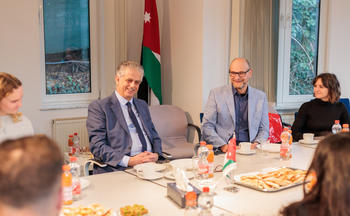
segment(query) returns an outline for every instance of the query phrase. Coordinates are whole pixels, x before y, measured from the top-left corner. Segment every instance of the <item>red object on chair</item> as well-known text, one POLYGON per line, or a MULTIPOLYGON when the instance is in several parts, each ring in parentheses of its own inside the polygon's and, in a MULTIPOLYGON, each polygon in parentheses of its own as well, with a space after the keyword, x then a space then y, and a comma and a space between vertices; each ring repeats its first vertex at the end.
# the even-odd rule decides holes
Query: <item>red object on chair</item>
POLYGON ((280 136, 283 130, 282 121, 280 115, 277 113, 268 113, 269 119, 269 139, 271 143, 276 143, 281 142, 280 136))

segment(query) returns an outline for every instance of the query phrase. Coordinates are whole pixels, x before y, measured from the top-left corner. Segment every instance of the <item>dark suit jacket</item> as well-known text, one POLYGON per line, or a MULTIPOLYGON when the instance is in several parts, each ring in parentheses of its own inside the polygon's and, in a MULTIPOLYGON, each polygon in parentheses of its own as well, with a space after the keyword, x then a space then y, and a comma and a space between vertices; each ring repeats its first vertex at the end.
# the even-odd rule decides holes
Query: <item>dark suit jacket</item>
MULTIPOLYGON (((125 169, 124 167, 118 166, 118 164, 124 156, 130 154, 132 144, 132 140, 119 102, 114 92, 112 95, 106 98, 92 102, 88 108, 87 128, 89 136, 90 150, 96 159, 105 162, 108 166, 104 168, 98 167, 94 167, 94 173, 101 173, 125 169)), ((153 124, 149 111, 148 105, 142 100, 135 98, 134 97, 133 102, 137 110, 144 129, 151 143, 153 152, 158 153, 160 156, 162 151, 161 144, 161 140, 153 124)))

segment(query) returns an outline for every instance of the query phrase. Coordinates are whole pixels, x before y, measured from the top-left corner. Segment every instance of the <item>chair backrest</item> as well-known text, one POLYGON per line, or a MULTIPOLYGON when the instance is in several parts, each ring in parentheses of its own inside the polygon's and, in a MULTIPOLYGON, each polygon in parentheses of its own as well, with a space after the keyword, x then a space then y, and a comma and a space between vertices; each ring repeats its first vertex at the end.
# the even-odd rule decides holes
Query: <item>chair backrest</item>
POLYGON ((346 107, 350 115, 350 105, 349 98, 341 98, 340 97, 339 102, 343 103, 346 107))
POLYGON ((188 124, 187 119, 185 113, 181 108, 171 105, 157 105, 153 106, 150 106, 149 108, 152 120, 158 133, 160 137, 186 137, 187 135, 187 130, 188 124))

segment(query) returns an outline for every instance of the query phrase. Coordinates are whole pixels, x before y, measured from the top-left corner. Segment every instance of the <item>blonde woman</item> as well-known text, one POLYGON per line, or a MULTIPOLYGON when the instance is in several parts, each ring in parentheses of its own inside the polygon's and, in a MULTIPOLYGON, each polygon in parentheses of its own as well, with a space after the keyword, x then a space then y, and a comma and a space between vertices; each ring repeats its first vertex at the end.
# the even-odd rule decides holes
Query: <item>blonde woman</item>
POLYGON ((13 139, 29 135, 33 135, 34 131, 33 130, 32 124, 29 119, 25 117, 22 113, 18 112, 19 109, 22 105, 23 90, 21 81, 12 75, 7 73, 0 72, 0 143, 7 139, 13 139))

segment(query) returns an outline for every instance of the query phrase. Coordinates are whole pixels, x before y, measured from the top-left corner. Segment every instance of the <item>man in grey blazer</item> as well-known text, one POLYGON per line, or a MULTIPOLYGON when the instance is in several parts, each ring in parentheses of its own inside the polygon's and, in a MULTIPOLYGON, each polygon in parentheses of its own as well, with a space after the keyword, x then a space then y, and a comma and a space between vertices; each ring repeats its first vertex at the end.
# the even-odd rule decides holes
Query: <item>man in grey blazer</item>
POLYGON ((107 164, 107 167, 102 167, 94 166, 94 174, 126 169, 124 168, 147 162, 156 162, 162 151, 161 140, 152 122, 147 103, 142 100, 133 97, 137 92, 143 76, 143 70, 142 66, 135 62, 127 61, 119 65, 117 69, 115 78, 116 86, 116 91, 110 96, 106 98, 92 102, 89 106, 88 111, 87 126, 89 137, 91 151, 95 158, 107 164))
POLYGON ((252 75, 252 70, 247 59, 241 58, 237 58, 232 61, 229 70, 231 85, 222 86, 211 90, 209 96, 205 109, 203 120, 202 129, 203 138, 206 142, 214 145, 214 147, 221 148, 222 152, 227 152, 227 143, 235 131, 237 142, 252 142, 254 147, 259 143, 267 140, 269 133, 268 106, 266 94, 264 92, 248 86, 248 82, 252 75))

